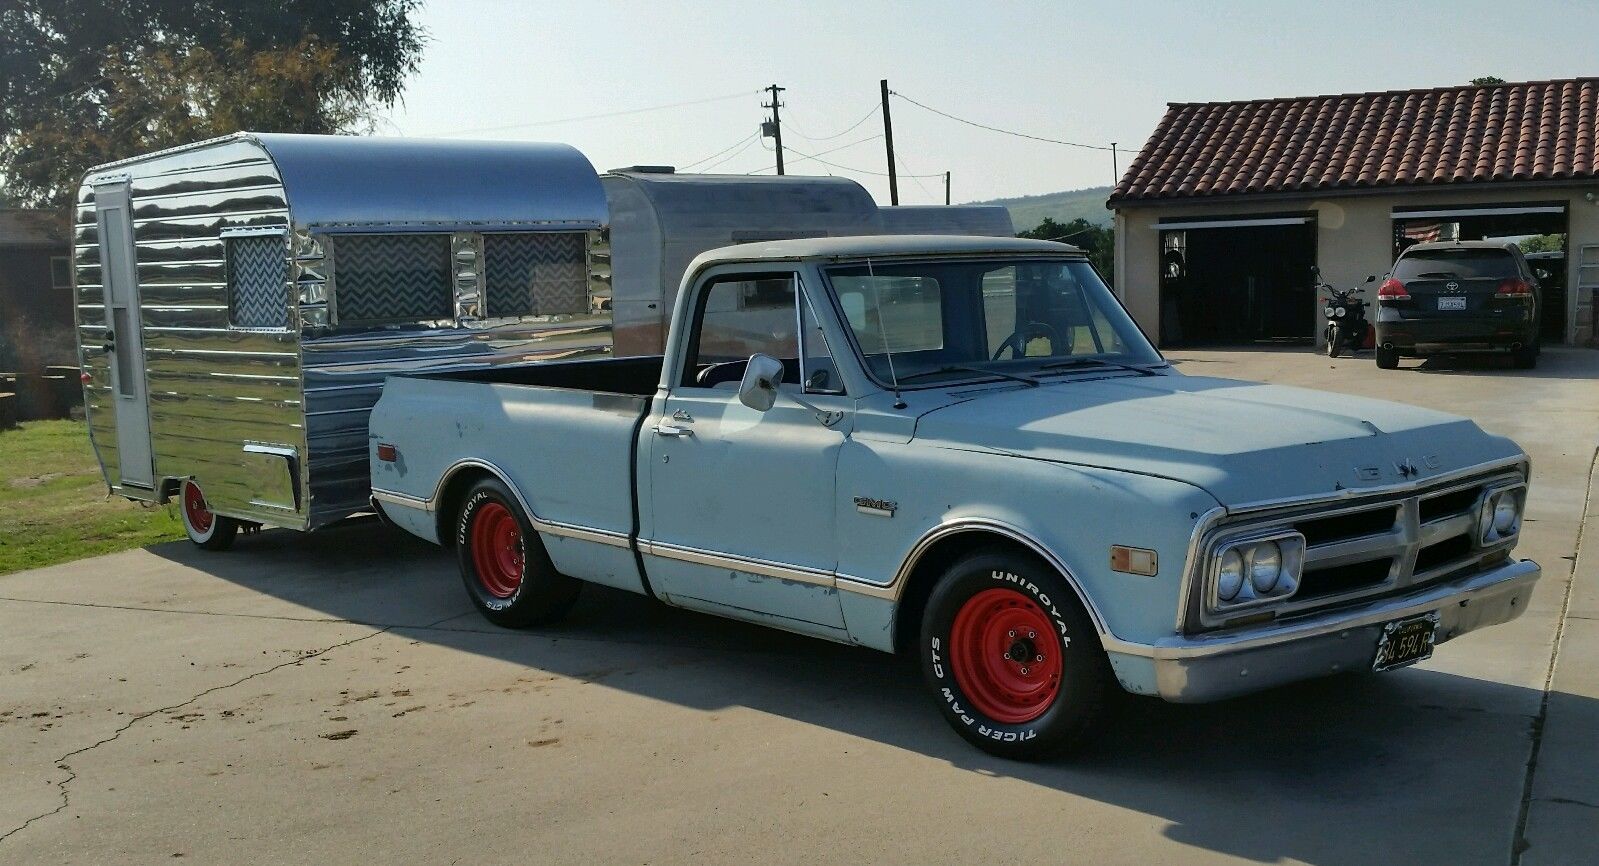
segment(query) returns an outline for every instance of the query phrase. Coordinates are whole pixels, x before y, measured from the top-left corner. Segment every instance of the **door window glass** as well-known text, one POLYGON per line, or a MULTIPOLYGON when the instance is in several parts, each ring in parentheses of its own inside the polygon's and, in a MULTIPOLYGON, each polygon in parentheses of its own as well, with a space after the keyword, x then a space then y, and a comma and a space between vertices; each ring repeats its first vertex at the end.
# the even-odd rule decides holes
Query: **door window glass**
POLYGON ((763 353, 785 362, 785 383, 798 384, 799 378, 796 290, 792 274, 768 277, 727 277, 712 282, 702 295, 683 386, 711 387, 733 383, 733 388, 742 378, 744 365, 752 354, 763 353))

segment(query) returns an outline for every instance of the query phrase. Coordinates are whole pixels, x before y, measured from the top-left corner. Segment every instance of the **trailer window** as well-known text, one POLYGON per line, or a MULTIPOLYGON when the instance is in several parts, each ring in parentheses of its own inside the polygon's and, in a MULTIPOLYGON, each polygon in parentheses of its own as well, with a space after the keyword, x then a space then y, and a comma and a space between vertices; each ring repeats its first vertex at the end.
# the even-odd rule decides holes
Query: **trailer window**
POLYGON ((284 234, 275 233, 226 238, 225 254, 229 302, 230 327, 248 329, 284 330, 290 327, 287 275, 287 249, 284 234))
POLYGON ((483 235, 485 315, 490 317, 577 314, 589 312, 586 234, 573 232, 522 232, 483 235))
POLYGON ((338 236, 334 242, 334 290, 337 315, 341 324, 375 324, 454 319, 454 293, 449 234, 353 234, 338 236))

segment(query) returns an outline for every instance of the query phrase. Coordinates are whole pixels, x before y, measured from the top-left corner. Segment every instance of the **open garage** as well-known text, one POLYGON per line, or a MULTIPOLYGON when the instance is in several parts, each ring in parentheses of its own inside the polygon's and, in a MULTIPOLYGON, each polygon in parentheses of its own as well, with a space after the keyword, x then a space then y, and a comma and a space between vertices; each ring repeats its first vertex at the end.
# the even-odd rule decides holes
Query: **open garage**
POLYGON ((1321 333, 1316 273, 1337 288, 1355 288, 1384 275, 1406 245, 1426 241, 1501 239, 1519 244, 1536 271, 1542 294, 1543 341, 1586 344, 1594 340, 1594 292, 1599 289, 1599 176, 1599 79, 1568 80, 1231 102, 1172 104, 1108 201, 1116 213, 1117 290, 1141 326, 1163 346, 1217 346, 1317 341, 1321 333))

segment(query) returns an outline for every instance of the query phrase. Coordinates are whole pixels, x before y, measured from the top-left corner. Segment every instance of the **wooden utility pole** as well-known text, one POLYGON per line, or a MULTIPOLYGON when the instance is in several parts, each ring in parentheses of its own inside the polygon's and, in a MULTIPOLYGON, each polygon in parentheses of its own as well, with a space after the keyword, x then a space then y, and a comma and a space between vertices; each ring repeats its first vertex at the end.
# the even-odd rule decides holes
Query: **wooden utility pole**
POLYGON ((889 100, 890 93, 887 80, 883 78, 880 82, 881 98, 881 105, 884 125, 891 205, 899 205, 891 119, 889 100))
POLYGON ((1113 187, 1120 183, 1117 147, 1117 142, 1111 142, 1111 148, 1113 163, 1113 187))
POLYGON ((776 156, 776 175, 785 175, 784 158, 779 110, 781 106, 779 99, 779 94, 786 89, 775 84, 764 89, 771 93, 771 102, 762 106, 771 109, 771 124, 776 156))
POLYGON ((946 206, 951 204, 951 172, 947 170, 944 174, 944 203, 946 206))

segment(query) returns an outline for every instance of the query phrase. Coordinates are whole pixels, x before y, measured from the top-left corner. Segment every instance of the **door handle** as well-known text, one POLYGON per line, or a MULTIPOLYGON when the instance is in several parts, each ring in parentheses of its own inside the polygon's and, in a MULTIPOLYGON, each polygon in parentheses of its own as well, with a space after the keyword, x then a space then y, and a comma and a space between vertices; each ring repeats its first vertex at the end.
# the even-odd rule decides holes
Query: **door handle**
POLYGON ((695 434, 692 429, 670 425, 662 424, 658 424, 654 429, 655 433, 662 436, 675 437, 691 437, 695 434))

